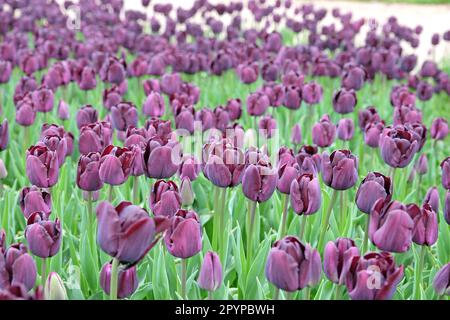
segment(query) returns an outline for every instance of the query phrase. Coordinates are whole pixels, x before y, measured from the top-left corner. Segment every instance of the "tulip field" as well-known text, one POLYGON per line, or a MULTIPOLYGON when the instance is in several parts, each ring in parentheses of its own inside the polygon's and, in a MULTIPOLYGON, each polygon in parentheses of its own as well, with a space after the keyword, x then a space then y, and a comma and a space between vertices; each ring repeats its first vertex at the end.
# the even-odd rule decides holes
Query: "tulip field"
POLYGON ((342 9, 327 10, 296 0, 192 1, 192 6, 180 8, 164 2, 142 0, 142 10, 125 9, 124 0, 78 1, 0 0, 0 300, 118 300, 449 300, 450 289, 450 54, 437 61, 433 51, 442 46, 450 53, 450 24, 421 44, 422 26, 392 16, 383 21, 360 19, 342 9), (426 58, 415 53, 418 45, 429 47, 426 58))

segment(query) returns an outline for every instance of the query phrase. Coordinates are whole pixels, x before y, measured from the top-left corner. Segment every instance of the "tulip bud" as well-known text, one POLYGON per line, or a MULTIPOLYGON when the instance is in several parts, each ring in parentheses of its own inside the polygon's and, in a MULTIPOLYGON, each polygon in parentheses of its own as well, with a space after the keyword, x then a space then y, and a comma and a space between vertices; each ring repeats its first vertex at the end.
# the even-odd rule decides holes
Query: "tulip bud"
POLYGON ((6 149, 9 143, 9 137, 8 120, 6 119, 4 119, 2 123, 0 125, 0 151, 2 151, 6 149))
POLYGON ((349 118, 344 118, 346 119, 340 119, 338 123, 337 130, 337 135, 339 139, 344 141, 348 141, 352 139, 354 134, 354 125, 353 120, 349 118))
POLYGON ((422 153, 424 154, 421 154, 416 163, 414 167, 415 171, 420 175, 423 175, 427 173, 428 171, 428 162, 426 154, 422 153))
POLYGON ((442 161, 440 165, 441 166, 442 176, 442 183, 443 187, 447 190, 450 190, 450 157, 448 157, 442 161))
POLYGON ((182 179, 186 177, 191 181, 193 181, 197 178, 200 171, 200 165, 197 161, 193 156, 186 156, 188 157, 184 157, 183 162, 180 164, 179 171, 180 178, 182 179))
POLYGON ((290 202, 294 212, 300 215, 304 214, 309 215, 315 213, 319 210, 321 203, 321 194, 320 185, 318 179, 311 174, 304 174, 292 181, 290 189, 290 202))
POLYGON ((179 74, 175 73, 171 73, 173 74, 164 74, 160 80, 161 91, 166 94, 168 95, 172 95, 177 92, 178 92, 181 86, 182 80, 179 74))
POLYGON ((268 159, 260 159, 256 164, 252 164, 248 165, 244 172, 242 179, 242 189, 245 196, 250 200, 259 202, 259 203, 267 201, 272 195, 276 188, 277 184, 278 177, 275 170, 272 167, 268 159))
POLYGON ((444 140, 447 136, 449 132, 448 123, 444 118, 435 118, 433 121, 430 129, 431 137, 436 140, 444 140))
POLYGON ((301 95, 301 86, 300 88, 295 86, 290 86, 285 88, 284 98, 283 105, 287 108, 292 110, 296 110, 300 108, 302 100, 301 95))
POLYGON ((27 220, 27 226, 25 232, 25 236, 29 245, 30 251, 35 255, 42 258, 46 258, 51 257, 57 254, 60 248, 61 242, 61 229, 60 222, 57 218, 55 222, 47 220, 45 220, 45 215, 40 212, 32 213, 27 220))
POLYGON ((407 211, 406 206, 396 201, 390 202, 390 197, 383 199, 378 199, 371 209, 369 227, 369 236, 374 245, 381 250, 392 252, 406 252, 411 246, 414 223, 407 211))
POLYGON ((86 155, 81 155, 78 162, 77 173, 77 184, 79 188, 85 191, 96 191, 101 189, 103 185, 103 182, 100 178, 99 171, 100 159, 101 157, 99 153, 89 153, 86 155))
POLYGON ((155 216, 161 216, 172 217, 181 207, 181 202, 182 200, 180 194, 179 194, 177 185, 172 181, 158 180, 153 186, 151 191, 150 198, 150 206, 155 216))
POLYGON ((200 271, 198 281, 199 287, 205 290, 210 291, 215 291, 221 286, 223 278, 222 271, 222 267, 219 256, 215 252, 209 251, 205 254, 203 261, 200 271))
MULTIPOLYGON (((127 297, 133 294, 136 290, 139 284, 138 276, 137 275, 136 266, 133 266, 127 269, 123 269, 119 267, 117 289, 118 290, 117 294, 118 298, 122 299, 127 297)), ((108 262, 103 265, 100 274, 100 285, 106 294, 110 294, 111 273, 112 267, 112 263, 108 262)))
POLYGON ((91 105, 85 105, 77 112, 76 116, 76 120, 78 129, 80 129, 84 126, 98 121, 98 113, 96 109, 91 105))
POLYGON ((113 128, 119 131, 126 131, 128 127, 132 126, 136 127, 138 120, 138 115, 136 107, 130 102, 122 102, 117 105, 111 107, 111 121, 113 128))
POLYGON ((240 119, 242 111, 241 99, 237 98, 236 99, 232 99, 228 100, 225 108, 226 108, 230 117, 230 121, 234 121, 240 119))
POLYGON ((346 283, 347 273, 350 268, 353 258, 360 255, 359 249, 355 245, 354 241, 349 238, 338 238, 335 242, 329 241, 325 247, 323 259, 323 264, 324 272, 328 279, 333 282, 342 285, 346 283))
POLYGON ((313 82, 308 83, 304 84, 303 88, 302 89, 302 97, 305 102, 310 105, 317 104, 322 100, 323 92, 322 87, 317 83, 313 81, 313 82))
POLYGON ((258 92, 251 93, 247 98, 247 111, 249 115, 254 116, 260 116, 264 114, 270 105, 270 102, 268 96, 261 92, 256 91, 258 92))
POLYGON ((434 212, 438 213, 439 211, 439 201, 440 203, 439 193, 437 187, 430 187, 427 192, 425 197, 423 201, 423 204, 429 204, 433 210, 434 212))
POLYGON ((51 212, 51 207, 52 203, 51 198, 51 194, 44 190, 41 190, 35 186, 30 187, 24 187, 21 191, 19 195, 19 204, 22 211, 27 220, 33 212, 40 212, 44 213, 46 219, 48 218, 51 212))
POLYGON ((55 272, 51 272, 49 275, 45 284, 44 291, 44 295, 46 300, 68 300, 66 289, 62 280, 59 275, 55 272))
POLYGON ((59 174, 59 165, 58 158, 56 152, 50 150, 45 146, 38 145, 36 146, 32 146, 27 150, 26 165, 26 172, 29 179, 32 184, 42 188, 46 188, 54 186, 57 183, 59 174))
POLYGON ((37 111, 42 112, 49 112, 53 109, 54 103, 54 96, 53 91, 45 87, 43 87, 39 89, 32 92, 31 96, 32 102, 37 111))
POLYGON ((354 109, 357 103, 357 98, 355 92, 352 90, 340 89, 340 90, 334 93, 332 103, 333 101, 333 106, 334 110, 338 113, 343 114, 351 113, 354 109))
POLYGON ((20 285, 23 284, 27 291, 31 290, 34 287, 37 275, 36 265, 32 257, 28 253, 27 247, 20 243, 14 244, 5 249, 4 242, 6 236, 3 230, 0 230, 0 289, 10 286, 20 285))
POLYGON ((291 132, 291 141, 294 145, 298 145, 301 144, 302 138, 301 129, 299 124, 296 124, 292 127, 291 132))
POLYGON ((298 153, 295 157, 296 161, 300 167, 300 174, 309 173, 313 174, 315 177, 321 170, 321 156, 317 153, 318 149, 317 147, 304 145, 301 148, 298 153))
POLYGON ((151 92, 147 97, 144 103, 143 108, 143 114, 153 117, 160 117, 164 115, 165 111, 165 105, 163 97, 157 92, 151 92))
POLYGON ((60 100, 59 104, 58 105, 57 113, 58 117, 62 120, 66 120, 70 118, 69 108, 68 104, 63 100, 60 100))
POLYGON ((126 148, 121 148, 110 145, 104 149, 100 160, 99 169, 99 173, 101 180, 105 183, 112 185, 119 185, 124 183, 127 179, 131 171, 134 161, 133 154, 130 150, 126 148))
POLYGON ((18 102, 16 106, 16 121, 19 125, 26 126, 30 126, 34 123, 36 116, 36 110, 31 100, 31 96, 29 95, 18 101, 18 102))
POLYGON ((418 142, 415 140, 411 129, 402 125, 398 126, 385 128, 380 138, 380 149, 383 160, 390 166, 396 168, 402 168, 407 166, 411 161, 418 148, 418 142))
POLYGON ((312 129, 312 137, 313 143, 321 147, 326 147, 331 146, 335 139, 336 133, 336 127, 331 121, 329 115, 323 115, 319 122, 315 124, 312 129))
POLYGON ((6 178, 8 173, 7 174, 7 170, 4 163, 2 159, 0 159, 0 180, 6 178))
POLYGON ((171 221, 171 226, 167 231, 164 238, 166 247, 170 254, 179 258, 186 259, 195 255, 202 250, 202 229, 199 217, 193 210, 186 211, 188 210, 179 209, 171 221))
POLYGON ((450 225, 450 191, 447 191, 446 194, 445 202, 444 207, 444 217, 446 222, 450 225))
POLYGON ((162 179, 170 178, 178 170, 179 152, 180 144, 174 140, 165 141, 156 135, 154 135, 148 140, 144 156, 144 162, 146 170, 146 175, 151 178, 162 179))
POLYGON ((449 295, 450 295, 450 263, 449 263, 445 265, 437 272, 433 281, 433 286, 438 296, 449 295))
POLYGON ((357 205, 358 209, 365 213, 369 214, 375 202, 380 198, 385 199, 392 194, 392 185, 390 177, 387 177, 380 173, 376 172, 370 172, 362 181, 359 187, 357 192, 355 201, 357 205))
POLYGON ((416 244, 421 245, 425 245, 430 246, 434 244, 437 240, 438 236, 438 225, 437 214, 433 210, 430 205, 426 203, 420 209, 416 204, 411 204, 407 205, 407 211, 410 216, 413 220, 414 224, 413 235, 413 240, 416 244))
POLYGON ((293 236, 287 236, 282 239, 275 242, 268 256, 265 268, 265 274, 268 280, 279 289, 291 292, 316 285, 320 281, 321 267, 321 261, 320 256, 317 250, 312 248, 309 244, 304 244, 297 238, 293 236))
POLYGON ((277 123, 275 119, 270 116, 263 116, 260 120, 258 124, 259 131, 261 132, 263 136, 269 139, 271 138, 277 129, 277 123))
POLYGON ((195 196, 194 192, 192 188, 191 180, 187 177, 183 177, 181 182, 180 189, 181 202, 182 206, 186 206, 188 207, 192 205, 194 201, 195 196))

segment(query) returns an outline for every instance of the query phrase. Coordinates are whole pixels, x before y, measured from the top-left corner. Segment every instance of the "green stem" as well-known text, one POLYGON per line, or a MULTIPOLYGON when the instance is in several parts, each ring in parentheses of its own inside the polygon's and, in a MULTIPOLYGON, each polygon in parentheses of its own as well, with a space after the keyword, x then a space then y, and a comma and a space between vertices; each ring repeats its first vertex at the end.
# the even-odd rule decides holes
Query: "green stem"
POLYGON ((89 234, 89 236, 91 240, 91 245, 95 246, 94 238, 95 240, 95 230, 94 226, 95 222, 93 218, 94 214, 93 209, 93 195, 92 191, 89 191, 87 197, 88 197, 87 202, 87 219, 89 234))
POLYGON ((285 235, 286 227, 286 223, 288 212, 288 203, 289 197, 286 193, 286 195, 284 195, 283 205, 283 209, 281 225, 280 230, 279 239, 280 239, 285 235))
POLYGON ((213 292, 212 291, 208 291, 208 295, 207 300, 213 300, 213 292))
POLYGON ((273 300, 279 300, 279 296, 280 290, 278 287, 275 287, 274 296, 273 295, 273 300))
POLYGON ((187 265, 187 259, 182 259, 181 262, 181 295, 182 299, 186 299, 186 283, 187 265))
POLYGON ((299 234, 300 240, 305 240, 306 242, 306 239, 304 239, 305 230, 307 222, 307 219, 308 215, 302 215, 304 216, 300 216, 300 230, 299 234))
POLYGON ((414 298, 415 300, 419 300, 421 295, 420 294, 420 287, 422 279, 422 273, 426 248, 426 246, 422 245, 420 249, 419 258, 419 259, 416 263, 415 277, 414 290, 414 298))
POLYGON ((249 211, 250 209, 249 216, 250 218, 249 231, 247 239, 247 261, 249 261, 251 260, 252 250, 252 246, 253 234, 255 215, 256 207, 257 203, 253 201, 251 201, 249 211))
POLYGON ((304 290, 304 300, 310 300, 310 293, 311 291, 310 287, 305 287, 304 290))
POLYGON ((133 198, 133 204, 137 205, 139 202, 139 191, 138 189, 139 185, 139 181, 138 176, 134 176, 133 179, 133 192, 132 190, 133 198))
POLYGON ((344 202, 345 191, 341 191, 343 192, 340 192, 340 209, 341 213, 340 214, 339 229, 342 234, 343 232, 343 228, 345 227, 346 217, 344 202))
POLYGON ((213 215, 213 232, 212 245, 213 247, 217 252, 218 248, 218 242, 219 232, 221 232, 219 229, 219 217, 221 209, 220 206, 220 199, 221 189, 217 186, 214 191, 214 201, 213 206, 214 210, 213 215))
POLYGON ((111 203, 112 203, 114 194, 113 185, 109 185, 108 201, 111 203))
POLYGON ((334 300, 338 301, 341 300, 342 300, 342 292, 341 287, 343 286, 336 284, 335 287, 335 291, 334 300))
POLYGON ((219 248, 224 251, 224 244, 226 240, 226 236, 227 234, 225 230, 225 215, 226 209, 225 211, 227 196, 227 188, 224 188, 222 192, 222 196, 220 209, 219 224, 220 235, 219 236, 220 239, 219 244, 219 248))
POLYGON ((333 191, 331 199, 325 215, 325 221, 322 225, 321 233, 320 234, 317 248, 319 249, 317 250, 322 250, 323 246, 323 243, 326 231, 328 227, 330 217, 332 209, 333 209, 333 204, 335 203, 338 192, 338 191, 333 189, 333 191))
POLYGON ((46 278, 46 258, 42 258, 41 265, 41 282, 42 286, 45 286, 46 278))
POLYGON ((119 260, 116 258, 114 258, 112 262, 111 274, 110 285, 110 300, 117 300, 118 290, 118 280, 119 264, 119 260))

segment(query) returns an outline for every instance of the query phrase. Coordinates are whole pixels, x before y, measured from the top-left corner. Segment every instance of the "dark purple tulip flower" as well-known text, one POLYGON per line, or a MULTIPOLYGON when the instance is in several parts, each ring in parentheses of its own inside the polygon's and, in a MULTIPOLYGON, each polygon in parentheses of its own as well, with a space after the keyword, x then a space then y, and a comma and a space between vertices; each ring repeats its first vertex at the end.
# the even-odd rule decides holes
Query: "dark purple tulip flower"
POLYGON ((202 227, 198 215, 192 210, 187 210, 179 209, 171 220, 171 225, 166 232, 164 240, 165 240, 166 247, 170 254, 179 258, 186 259, 195 255, 201 251, 202 247, 202 227))
POLYGON ((60 100, 59 105, 58 103, 57 114, 59 119, 64 120, 68 120, 70 117, 69 107, 67 103, 63 100, 60 100))
POLYGON ((193 156, 184 156, 182 161, 179 167, 179 174, 181 179, 185 178, 183 177, 187 177, 191 180, 189 181, 194 181, 198 176, 200 172, 201 168, 200 164, 197 159, 193 156))
POLYGON ((4 119, 2 123, 0 125, 0 151, 2 151, 6 149, 9 143, 9 131, 8 120, 6 119, 4 119))
POLYGON ((313 143, 320 147, 326 147, 330 146, 334 142, 336 135, 336 127, 331 121, 329 115, 325 114, 321 118, 312 128, 312 137, 313 143))
MULTIPOLYGON (((131 267, 126 269, 120 268, 118 273, 117 296, 120 300, 133 294, 136 290, 139 284, 138 276, 137 275, 136 266, 131 267)), ((103 265, 100 274, 100 285, 106 294, 110 294, 111 273, 112 265, 109 261, 103 265)))
POLYGON ((31 214, 27 220, 27 226, 25 232, 25 236, 31 252, 38 257, 45 258, 51 257, 57 254, 60 248, 62 235, 62 230, 58 219, 54 221, 46 220, 44 212, 36 212, 31 214))
POLYGON ((45 146, 39 145, 32 146, 27 150, 26 163, 26 172, 29 179, 32 184, 37 186, 41 188, 48 188, 53 186, 57 183, 59 174, 59 165, 58 158, 56 152, 50 150, 45 146))
POLYGON ((417 97, 422 101, 427 101, 431 99, 433 95, 434 89, 432 85, 427 82, 423 81, 420 81, 417 86, 416 93, 417 97))
POLYGON ((439 192, 437 188, 438 187, 430 187, 428 190, 424 199, 423 204, 429 204, 433 210, 434 212, 438 213, 439 211, 439 205, 440 201, 439 192))
POLYGON ((316 176, 321 170, 321 157, 318 153, 318 148, 314 146, 310 146, 304 145, 300 149, 295 158, 300 167, 300 174, 310 173, 316 176))
POLYGON ((181 208, 181 197, 176 184, 172 181, 158 180, 153 186, 150 195, 150 205, 151 209, 155 216, 163 216, 170 217, 174 216, 177 211, 181 208))
POLYGON ((387 300, 391 299, 395 292, 397 286, 403 278, 404 272, 403 266, 398 267, 395 263, 394 258, 390 253, 386 252, 377 253, 371 252, 361 257, 354 257, 350 263, 350 268, 347 272, 346 286, 350 297, 354 300, 387 300), (376 279, 372 278, 378 274, 380 276, 376 279), (373 281, 378 280, 376 284, 373 281), (373 284, 372 286, 367 284, 373 284))
POLYGON ((384 175, 378 172, 370 172, 362 181, 359 187, 357 192, 355 201, 359 210, 365 213, 369 214, 375 202, 380 198, 385 199, 392 194, 392 185, 391 178, 384 175))
POLYGON ((96 74, 94 69, 88 66, 84 66, 79 72, 79 76, 76 79, 78 85, 81 90, 88 91, 94 89, 97 85, 96 74))
POLYGON ((215 185, 222 188, 237 186, 241 181, 245 166, 244 154, 240 149, 235 147, 230 140, 224 139, 222 141, 210 144, 205 144, 203 148, 203 172, 206 178, 212 182, 215 185))
POLYGON ((164 74, 161 79, 160 82, 161 91, 169 96, 172 95, 180 90, 182 82, 180 75, 176 73, 171 73, 173 74, 164 74))
POLYGON ((144 103, 143 108, 143 114, 152 117, 160 117, 164 115, 165 111, 165 105, 163 97, 157 92, 151 92, 147 97, 144 103))
POLYGON ((247 98, 247 111, 249 115, 254 116, 260 116, 265 113, 268 108, 270 105, 270 101, 267 95, 261 92, 257 91, 258 92, 251 93, 247 98))
POLYGON ((366 71, 362 68, 357 66, 353 66, 348 69, 344 74, 342 78, 342 87, 348 90, 357 90, 361 89, 367 77, 367 75, 366 71))
POLYGON ((411 204, 407 205, 407 209, 408 213, 412 218, 414 223, 413 234, 413 242, 419 245, 431 246, 437 241, 438 235, 438 221, 437 214, 427 202, 420 208, 415 204, 411 204))
POLYGON ((6 248, 4 243, 6 236, 3 230, 0 230, 0 289, 3 289, 12 286, 23 284, 27 291, 31 290, 35 285, 36 278, 37 276, 36 265, 32 257, 28 253, 27 247, 20 243, 14 244, 7 248, 6 248))
POLYGON ((51 194, 43 189, 44 190, 40 190, 37 186, 30 187, 24 187, 21 191, 19 195, 19 203, 21 210, 27 220, 31 214, 35 212, 42 212, 45 216, 45 218, 48 218, 51 212, 52 203, 51 200, 51 194))
POLYGON ((370 213, 369 232, 369 237, 374 245, 381 250, 392 252, 405 252, 411 247, 414 223, 407 210, 407 207, 397 201, 390 201, 390 197, 383 199, 378 199, 373 206, 370 213))
POLYGON ((290 202, 294 212, 300 215, 310 215, 317 212, 319 210, 321 203, 321 194, 320 185, 318 179, 312 174, 308 174, 306 173, 293 180, 290 187, 290 202))
POLYGON ((217 290, 221 285, 223 280, 222 267, 219 256, 215 252, 209 251, 205 254, 202 265, 200 269, 198 280, 199 287, 203 289, 211 292, 217 290))
POLYGON ((255 82, 258 78, 259 74, 259 68, 257 64, 255 63, 243 63, 245 64, 239 64, 236 70, 238 76, 242 83, 246 84, 250 84, 255 82))
POLYGON ((57 155, 59 167, 61 167, 64 163, 67 153, 67 141, 66 137, 62 136, 62 138, 59 134, 51 132, 46 133, 48 134, 42 135, 41 136, 40 141, 35 145, 41 146, 45 146, 51 151, 57 152, 56 153, 56 157, 57 155))
POLYGON ((314 82, 307 83, 303 85, 301 97, 307 104, 311 105, 320 103, 322 99, 323 94, 323 90, 319 83, 314 82))
POLYGON ((291 132, 291 141, 294 145, 298 145, 301 144, 302 139, 302 135, 300 125, 298 124, 296 124, 292 127, 291 132))
POLYGON ((278 176, 270 163, 267 159, 261 159, 255 164, 251 164, 247 166, 242 177, 242 189, 245 196, 249 199, 256 202, 264 202, 268 200, 272 195, 276 188, 278 176))
POLYGON ((291 236, 287 236, 282 239, 275 242, 268 256, 265 268, 265 274, 269 282, 270 282, 279 289, 292 292, 316 285, 319 282, 321 273, 321 259, 317 250, 312 248, 309 244, 303 244, 297 237, 291 236))
POLYGON ((117 105, 111 108, 111 121, 113 128, 117 130, 122 132, 126 131, 128 127, 132 126, 136 127, 138 120, 138 115, 136 107, 130 102, 122 102, 117 105))
POLYGON ((133 153, 127 148, 123 148, 110 145, 103 150, 101 156, 99 168, 99 173, 101 180, 105 183, 112 185, 119 185, 124 183, 127 179, 131 171, 134 162, 133 153))
POLYGON ((299 173, 299 168, 298 164, 293 161, 295 161, 293 155, 292 157, 292 161, 291 161, 284 163, 280 161, 279 164, 278 170, 278 174, 277 189, 282 193, 286 194, 290 194, 291 190, 291 185, 292 181, 296 179, 298 177, 299 173))
POLYGON ((342 285, 346 283, 347 272, 350 268, 354 257, 360 256, 360 252, 355 243, 352 239, 348 238, 338 238, 334 241, 329 241, 325 247, 324 251, 323 260, 323 266, 324 272, 327 278, 334 283, 342 285))
POLYGON ((348 150, 336 150, 329 155, 325 151, 322 156, 322 177, 325 184, 330 187, 336 190, 345 190, 354 186, 358 179, 358 162, 356 157, 348 150))
POLYGON ((442 176, 442 183, 443 187, 447 190, 450 190, 450 157, 448 157, 442 161, 440 165, 441 166, 442 176))
POLYGON ((109 122, 96 122, 83 126, 80 131, 79 142, 79 150, 81 154, 87 154, 91 152, 102 152, 104 148, 110 144, 112 140, 112 130, 111 126, 109 122))
POLYGON ((44 112, 44 113, 52 111, 52 110, 54 106, 54 96, 53 91, 45 87, 42 87, 32 92, 31 96, 34 107, 38 112, 44 112))
POLYGON ((394 108, 393 123, 394 127, 396 125, 406 124, 410 123, 410 124, 418 122, 421 123, 422 121, 422 112, 418 109, 413 106, 400 106, 394 108))
POLYGON ((53 151, 57 150, 56 146, 60 144, 62 140, 65 140, 66 150, 66 157, 73 153, 73 143, 74 137, 72 133, 65 131, 64 127, 54 124, 50 124, 44 123, 41 128, 40 140, 44 142, 53 151))
POLYGON ((77 175, 76 182, 77 180, 77 185, 81 190, 88 191, 96 191, 101 189, 103 185, 103 182, 100 178, 99 170, 101 155, 97 152, 91 152, 85 155, 81 155, 78 164, 77 171, 77 175))
POLYGON ((337 128, 337 136, 340 140, 347 141, 351 140, 353 138, 354 132, 354 124, 352 119, 350 118, 344 118, 339 120, 337 128))
POLYGON ((124 81, 125 77, 125 69, 123 63, 118 59, 114 57, 108 57, 103 64, 103 65, 99 71, 99 74, 102 81, 107 82, 118 85, 124 81))
POLYGON ((369 122, 364 129, 364 141, 369 147, 374 148, 378 148, 381 135, 384 129, 384 122, 369 122))
POLYGON ((379 143, 380 147, 381 155, 386 164, 395 168, 404 168, 410 163, 418 148, 418 143, 414 138, 412 130, 405 126, 400 125, 393 127, 386 127, 381 135, 379 143))
POLYGON ((283 105, 287 108, 292 110, 296 110, 300 108, 301 107, 302 97, 302 93, 301 88, 293 86, 290 86, 285 88, 283 105))
POLYGON ((450 191, 447 191, 446 194, 444 206, 444 217, 446 222, 450 225, 450 191))
POLYGON ((448 121, 443 118, 435 118, 433 121, 430 129, 431 137, 436 140, 444 140, 447 136, 449 132, 448 121))
POLYGON ((364 109, 363 109, 358 112, 358 123, 361 130, 365 129, 367 124, 372 123, 376 123, 381 121, 381 119, 376 110, 374 106, 370 106, 364 109))
POLYGON ((12 71, 12 67, 11 62, 2 60, 0 60, 0 84, 8 83, 8 82, 10 79, 12 71))
POLYGON ((144 93, 145 91, 146 96, 150 95, 150 93, 155 92, 161 93, 161 89, 159 80, 157 79, 147 79, 143 81, 144 93))
POLYGON ((35 122, 36 114, 36 110, 31 99, 31 95, 27 95, 21 100, 16 104, 16 116, 15 118, 17 123, 22 126, 30 126, 35 122))
POLYGON ((106 109, 109 110, 114 106, 118 104, 122 101, 122 95, 121 95, 119 87, 115 85, 111 86, 113 87, 107 88, 103 91, 103 104, 106 109))
POLYGON ((353 90, 340 89, 340 90, 334 93, 332 101, 333 107, 336 112, 342 114, 352 113, 357 103, 357 99, 356 94, 353 90))
POLYGON ((230 121, 234 121, 240 119, 242 112, 242 107, 241 100, 238 98, 234 99, 229 99, 225 107, 228 112, 230 119, 230 121))
POLYGON ((78 129, 80 129, 84 126, 98 121, 98 113, 96 109, 91 105, 85 105, 79 110, 78 111, 76 115, 76 120, 78 129))
POLYGON ((446 295, 450 295, 450 263, 448 263, 442 267, 436 274, 433 281, 433 286, 437 295, 440 296, 446 295))
POLYGON ((170 221, 163 217, 151 218, 145 210, 128 202, 121 202, 117 207, 113 207, 109 202, 103 201, 97 207, 96 212, 98 223, 97 241, 101 249, 106 253, 124 263, 135 264, 139 262, 145 255, 156 243, 158 239, 158 234, 167 229, 170 221))
POLYGON ((259 120, 258 127, 263 136, 269 139, 273 136, 274 133, 277 129, 277 125, 276 118, 275 120, 272 116, 266 115, 268 116, 264 116, 259 120))
POLYGON ((416 172, 420 175, 423 175, 427 173, 428 171, 428 160, 426 154, 422 153, 424 154, 421 154, 416 163, 414 167, 416 172))
POLYGON ((163 139, 156 135, 148 140, 144 155, 144 162, 146 170, 146 175, 151 178, 160 179, 166 179, 171 177, 177 172, 180 160, 180 146, 178 142, 173 140, 169 140, 165 143, 163 139))

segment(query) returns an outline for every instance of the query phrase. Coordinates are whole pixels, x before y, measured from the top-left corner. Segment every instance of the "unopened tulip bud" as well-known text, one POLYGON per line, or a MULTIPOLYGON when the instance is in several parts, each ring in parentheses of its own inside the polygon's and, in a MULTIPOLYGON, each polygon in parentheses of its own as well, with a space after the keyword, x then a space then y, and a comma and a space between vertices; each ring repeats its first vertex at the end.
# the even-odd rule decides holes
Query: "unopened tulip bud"
POLYGON ((55 272, 51 272, 48 277, 44 288, 44 295, 46 300, 68 300, 66 289, 62 280, 59 275, 55 272))
POLYGON ((209 251, 205 254, 203 261, 200 271, 198 281, 199 286, 203 289, 209 291, 215 291, 221 286, 223 278, 222 271, 222 267, 219 256, 215 252, 209 251))
POLYGON ((4 163, 2 159, 0 159, 0 180, 6 178, 7 176, 7 170, 4 163))
POLYGON ((450 263, 444 265, 436 274, 433 282, 433 286, 438 296, 446 295, 450 295, 450 263))
POLYGON ((181 201, 182 206, 186 206, 188 207, 192 205, 194 201, 195 195, 193 191, 192 186, 191 180, 187 177, 183 177, 180 187, 180 191, 181 201))

